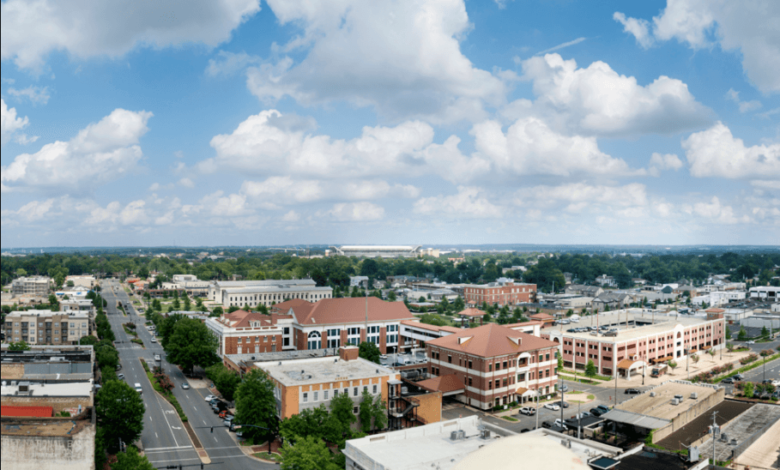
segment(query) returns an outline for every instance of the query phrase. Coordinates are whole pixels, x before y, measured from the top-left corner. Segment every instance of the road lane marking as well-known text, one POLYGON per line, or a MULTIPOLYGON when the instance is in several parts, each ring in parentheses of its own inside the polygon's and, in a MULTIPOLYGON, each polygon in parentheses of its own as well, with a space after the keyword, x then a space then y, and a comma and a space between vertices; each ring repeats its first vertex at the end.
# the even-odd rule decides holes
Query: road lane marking
POLYGON ((190 449, 193 447, 191 446, 180 446, 176 447, 152 448, 143 450, 147 453, 150 452, 159 452, 173 450, 186 449, 190 449))

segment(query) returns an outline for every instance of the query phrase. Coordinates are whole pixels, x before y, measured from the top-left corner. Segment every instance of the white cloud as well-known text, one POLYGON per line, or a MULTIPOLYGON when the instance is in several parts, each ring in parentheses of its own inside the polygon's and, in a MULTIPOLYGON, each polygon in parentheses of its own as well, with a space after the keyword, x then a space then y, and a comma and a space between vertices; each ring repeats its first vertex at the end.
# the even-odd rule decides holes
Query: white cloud
POLYGON ((208 215, 219 217, 232 217, 249 215, 253 213, 253 209, 247 205, 247 196, 239 194, 232 194, 225 196, 221 190, 206 196, 200 200, 200 209, 205 211, 208 215))
POLYGON ((5 144, 14 133, 26 127, 29 123, 28 117, 19 117, 15 108, 8 108, 4 99, 0 99, 0 137, 2 144, 5 144))
POLYGON ((750 182, 751 185, 758 188, 765 189, 776 190, 780 190, 780 180, 770 181, 759 180, 755 180, 750 182))
POLYGON ((337 180, 327 181, 295 179, 289 176, 271 177, 263 181, 246 181, 242 184, 240 192, 265 207, 271 209, 276 209, 282 206, 292 204, 302 204, 325 200, 353 201, 378 199, 388 197, 414 198, 419 196, 420 190, 416 187, 411 185, 391 184, 383 180, 337 180))
POLYGON ((642 19, 628 18, 622 13, 616 11, 613 15, 613 19, 621 23, 624 27, 624 31, 633 35, 641 46, 648 49, 653 43, 653 39, 649 29, 649 21, 642 19))
POLYGON ((547 49, 539 52, 536 54, 537 56, 542 55, 575 45, 588 39, 584 37, 579 37, 579 38, 563 43, 547 49))
POLYGON ((739 92, 738 92, 730 88, 726 94, 726 98, 736 103, 738 105, 740 113, 745 113, 751 111, 761 108, 762 105, 760 101, 754 100, 744 102, 739 99, 739 92))
POLYGON ((252 56, 244 52, 237 53, 233 53, 226 51, 219 51, 216 59, 210 59, 205 74, 211 77, 229 77, 241 72, 249 66, 261 63, 261 58, 256 56, 252 56))
POLYGON ((264 100, 277 100, 287 94, 305 106, 336 101, 346 101, 358 106, 373 106, 382 115, 392 120, 421 119, 436 123, 485 118, 484 103, 494 106, 503 102, 507 90, 501 76, 511 79, 511 73, 498 76, 477 68, 461 53, 459 40, 471 27, 463 0, 402 0, 394 2, 368 2, 345 0, 337 3, 320 0, 270 0, 269 5, 282 25, 292 24, 301 28, 301 34, 277 51, 282 54, 290 52, 305 53, 305 57, 296 63, 288 54, 276 60, 248 70, 248 85, 253 94, 264 100))
POLYGON ((413 206, 413 212, 424 215, 444 216, 454 218, 499 218, 506 215, 502 209, 492 203, 485 197, 483 192, 480 188, 472 187, 459 186, 457 194, 447 196, 443 195, 431 197, 422 198, 415 202, 413 206))
POLYGON ((537 100, 531 104, 526 99, 511 105, 504 111, 510 117, 516 118, 531 115, 541 116, 556 129, 567 130, 572 133, 616 136, 652 133, 675 133, 707 125, 711 122, 708 109, 696 101, 685 83, 679 80, 661 76, 646 86, 639 85, 635 77, 620 76, 606 63, 599 61, 592 63, 586 68, 578 68, 575 60, 564 60, 559 54, 549 54, 542 57, 534 57, 522 62, 523 79, 532 81, 537 100))
POLYGON ((337 140, 325 135, 306 135, 304 131, 289 127, 287 121, 279 120, 284 127, 276 125, 276 121, 284 116, 276 110, 269 110, 249 117, 237 127, 232 134, 215 136, 211 141, 211 145, 216 151, 217 157, 199 163, 199 170, 210 173, 221 168, 229 168, 257 174, 289 174, 334 177, 365 176, 402 173, 409 163, 414 153, 430 143, 433 138, 433 130, 430 125, 417 121, 403 123, 395 127, 364 127, 360 137, 349 140, 337 140))
POLYGON ((13 88, 8 88, 8 93, 17 98, 27 98, 34 104, 46 104, 50 98, 50 95, 48 91, 48 87, 42 87, 30 86, 20 90, 13 88))
POLYGON ((124 0, 108 2, 80 1, 75 3, 47 0, 31 2, 20 0, 3 1, 0 8, 1 28, 0 55, 3 60, 13 59, 19 68, 41 73, 47 54, 59 50, 80 58, 98 56, 119 57, 139 45, 161 48, 191 43, 202 43, 212 47, 229 39, 233 29, 260 10, 259 0, 175 0, 163 2, 143 2, 124 0))
POLYGON ((296 211, 292 210, 288 212, 282 217, 282 221, 287 222, 296 222, 300 220, 300 216, 296 211))
POLYGON ((683 141, 682 145, 685 150, 691 174, 696 177, 751 178, 762 179, 780 177, 780 144, 745 146, 744 141, 733 136, 729 128, 720 122, 707 130, 693 134, 683 141))
POLYGON ((677 155, 673 154, 667 154, 653 153, 651 157, 649 168, 649 173, 654 176, 659 176, 662 170, 672 170, 676 171, 683 167, 683 163, 677 155))
POLYGON ((733 208, 728 205, 722 205, 718 197, 713 196, 710 202, 702 202, 694 204, 692 209, 688 208, 686 210, 705 219, 706 221, 721 224, 727 224, 746 223, 750 222, 750 218, 746 215, 742 217, 735 216, 733 208))
POLYGON ((494 168, 494 172, 500 174, 506 172, 515 175, 526 175, 539 174, 565 176, 577 174, 624 175, 634 173, 623 160, 612 157, 600 151, 595 137, 567 136, 556 133, 538 118, 522 118, 509 127, 506 133, 502 131, 500 123, 493 121, 488 121, 475 125, 472 132, 475 138, 476 158, 490 161, 494 168))
POLYGON ((69 189, 78 191, 86 189, 93 189, 97 186, 126 175, 135 169, 142 156, 139 140, 148 130, 146 124, 152 113, 143 111, 137 112, 117 109, 100 121, 89 125, 68 142, 57 141, 43 146, 39 151, 33 154, 23 154, 16 157, 10 165, 2 167, 2 175, 0 181, 9 188, 69 189))
POLYGON ((187 188, 192 188, 195 186, 193 181, 189 178, 185 177, 186 178, 181 178, 178 183, 180 185, 187 188))
POLYGON ((645 184, 633 183, 621 186, 590 185, 586 183, 572 183, 556 186, 542 185, 530 187, 518 190, 515 194, 515 204, 523 206, 553 210, 559 209, 574 213, 582 212, 587 208, 589 213, 593 211, 598 213, 607 212, 623 211, 633 208, 645 208, 648 204, 648 198, 645 184))
MULTIPOLYGON (((667 0, 667 6, 661 14, 653 18, 653 37, 655 41, 666 41, 674 39, 695 49, 710 47, 715 43, 719 44, 724 51, 741 51, 743 68, 750 81, 762 92, 780 92, 780 30, 777 26, 780 22, 780 2, 773 0, 757 0, 749 2, 737 2, 726 0, 667 0)), ((634 35, 643 47, 648 47, 652 42, 644 32, 626 27, 624 30, 634 35)), ((645 20, 637 20, 630 18, 624 21, 648 24, 645 20)))
POLYGON ((383 218, 385 212, 384 208, 375 204, 368 202, 357 202, 355 203, 341 203, 335 204, 331 210, 327 214, 334 219, 338 221, 347 221, 358 222, 379 220, 383 218))

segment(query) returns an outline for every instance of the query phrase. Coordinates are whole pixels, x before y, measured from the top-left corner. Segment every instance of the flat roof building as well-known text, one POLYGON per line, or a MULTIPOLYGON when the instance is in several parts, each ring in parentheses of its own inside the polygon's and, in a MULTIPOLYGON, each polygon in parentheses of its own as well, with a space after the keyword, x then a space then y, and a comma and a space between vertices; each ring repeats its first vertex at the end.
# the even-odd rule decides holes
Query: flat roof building
POLYGON ((42 296, 48 296, 50 290, 54 283, 52 279, 48 277, 38 276, 32 277, 21 277, 12 281, 11 286, 11 293, 15 296, 25 295, 42 296))
POLYGON ((77 344, 81 338, 90 334, 90 315, 82 312, 54 312, 50 310, 11 311, 6 317, 4 326, 6 342, 18 342, 23 341, 29 344, 41 344, 58 345, 77 344))
POLYGON ((316 282, 310 279, 302 279, 298 280, 275 280, 253 281, 217 281, 211 284, 208 289, 208 298, 213 301, 220 302, 225 309, 232 306, 243 307, 248 306, 252 308, 262 305, 268 307, 292 299, 299 299, 312 302, 332 297, 332 287, 316 287, 316 282))
POLYGON ((93 378, 94 350, 92 346, 60 346, 55 348, 48 346, 32 346, 26 351, 10 351, 4 344, 0 357, 0 369, 3 381, 9 382, 13 381, 46 382, 71 382, 88 381, 93 378))
POLYGON ((537 289, 536 284, 516 283, 513 281, 497 282, 479 285, 477 284, 467 284, 462 286, 464 299, 468 303, 479 305, 486 303, 490 305, 497 304, 500 306, 507 305, 517 305, 521 303, 527 303, 535 301, 537 289))
POLYGON ((326 252, 330 256, 336 255, 352 257, 350 256, 370 258, 415 258, 421 256, 423 253, 421 245, 414 246, 398 245, 345 245, 340 247, 330 247, 334 250, 326 252))

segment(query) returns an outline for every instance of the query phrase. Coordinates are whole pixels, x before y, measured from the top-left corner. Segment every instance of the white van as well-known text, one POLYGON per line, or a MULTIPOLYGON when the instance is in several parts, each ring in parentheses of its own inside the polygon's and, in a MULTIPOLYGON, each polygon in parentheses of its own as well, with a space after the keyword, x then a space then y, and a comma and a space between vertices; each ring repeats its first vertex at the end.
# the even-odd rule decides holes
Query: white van
POLYGON ((135 391, 139 393, 142 393, 142 388, 140 383, 135 383, 134 386, 135 391))

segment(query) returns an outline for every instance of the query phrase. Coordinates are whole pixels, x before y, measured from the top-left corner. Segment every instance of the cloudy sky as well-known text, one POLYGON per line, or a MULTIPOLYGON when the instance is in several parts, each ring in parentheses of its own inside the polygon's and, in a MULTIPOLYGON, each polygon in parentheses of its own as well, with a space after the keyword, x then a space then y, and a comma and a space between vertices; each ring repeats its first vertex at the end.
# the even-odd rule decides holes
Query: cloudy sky
POLYGON ((166 1, 2 0, 2 129, 2 246, 193 245, 324 243, 442 243, 779 244, 780 221, 780 1, 671 0, 637 2, 568 0, 400 0, 381 2, 350 0, 172 0, 166 1))

